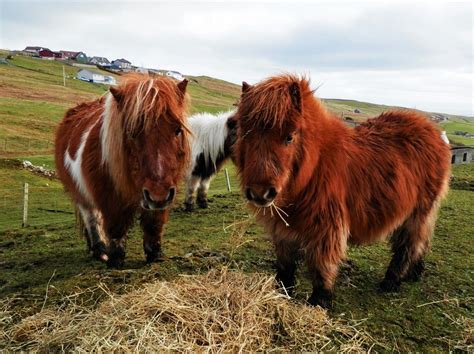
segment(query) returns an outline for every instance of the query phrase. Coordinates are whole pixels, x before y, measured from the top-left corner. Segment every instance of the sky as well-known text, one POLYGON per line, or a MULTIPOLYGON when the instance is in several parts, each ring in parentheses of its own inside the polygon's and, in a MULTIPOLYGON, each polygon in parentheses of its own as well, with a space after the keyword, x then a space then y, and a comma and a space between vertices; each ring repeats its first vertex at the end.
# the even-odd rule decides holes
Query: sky
POLYGON ((207 75, 239 84, 243 81, 255 83, 271 75, 287 72, 309 76, 319 97, 349 99, 455 114, 474 116, 473 95, 473 5, 470 1, 346 1, 280 2, 122 1, 102 0, 50 1, 0 0, 0 49, 22 49, 27 45, 44 46, 54 50, 82 51, 91 56, 104 56, 110 59, 126 58, 135 65, 161 69, 176 70, 189 75, 207 75))

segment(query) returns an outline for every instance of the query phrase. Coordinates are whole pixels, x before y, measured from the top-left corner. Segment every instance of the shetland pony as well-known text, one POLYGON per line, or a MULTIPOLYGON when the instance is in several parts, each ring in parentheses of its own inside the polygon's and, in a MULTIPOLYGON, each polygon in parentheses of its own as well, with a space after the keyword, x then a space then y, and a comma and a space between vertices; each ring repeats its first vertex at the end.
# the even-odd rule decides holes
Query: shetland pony
POLYGON ((236 115, 238 130, 235 148, 236 162, 241 178, 241 184, 246 197, 255 210, 259 220, 273 239, 277 258, 277 281, 286 288, 294 288, 297 256, 304 250, 306 264, 311 275, 313 290, 308 303, 328 308, 332 305, 333 286, 341 260, 345 258, 347 244, 367 244, 390 236, 393 256, 380 287, 384 291, 397 291, 402 280, 418 280, 424 268, 423 257, 428 250, 440 202, 447 193, 450 170, 450 153, 448 145, 443 142, 435 125, 418 111, 398 110, 385 113, 353 129, 349 128, 325 109, 320 101, 314 97, 307 80, 289 74, 270 78, 253 86, 243 83, 241 100, 236 115))
POLYGON ((191 146, 191 158, 186 180, 186 193, 184 205, 186 211, 192 211, 194 206, 194 199, 197 190, 197 203, 200 208, 208 208, 207 194, 209 189, 211 180, 221 168, 226 160, 231 156, 232 148, 236 138, 236 123, 233 116, 236 111, 220 112, 215 115, 208 113, 200 113, 189 117, 188 122, 192 135, 190 138, 191 146))
POLYGON ((168 219, 168 207, 175 197, 177 186, 187 165, 189 156, 188 130, 185 118, 187 110, 186 80, 177 84, 165 77, 152 77, 140 75, 128 75, 118 87, 111 87, 106 96, 91 102, 83 103, 69 110, 57 129, 55 145, 55 158, 58 175, 77 207, 84 223, 84 234, 89 250, 95 258, 105 261, 111 267, 122 266, 125 256, 126 233, 133 221, 135 212, 140 212, 140 223, 144 233, 143 246, 147 261, 151 262, 160 257, 163 228, 168 219))

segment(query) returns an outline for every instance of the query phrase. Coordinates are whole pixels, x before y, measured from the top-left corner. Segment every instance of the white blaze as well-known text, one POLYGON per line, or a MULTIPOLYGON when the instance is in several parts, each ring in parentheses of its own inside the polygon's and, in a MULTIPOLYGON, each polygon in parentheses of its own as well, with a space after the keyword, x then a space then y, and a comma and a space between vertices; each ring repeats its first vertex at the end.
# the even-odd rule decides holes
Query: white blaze
POLYGON ((64 164, 66 168, 69 172, 79 191, 91 204, 93 204, 93 200, 87 186, 82 170, 82 166, 83 154, 89 134, 94 125, 82 134, 80 145, 76 153, 75 159, 72 159, 69 153, 69 147, 66 151, 64 155, 64 164))

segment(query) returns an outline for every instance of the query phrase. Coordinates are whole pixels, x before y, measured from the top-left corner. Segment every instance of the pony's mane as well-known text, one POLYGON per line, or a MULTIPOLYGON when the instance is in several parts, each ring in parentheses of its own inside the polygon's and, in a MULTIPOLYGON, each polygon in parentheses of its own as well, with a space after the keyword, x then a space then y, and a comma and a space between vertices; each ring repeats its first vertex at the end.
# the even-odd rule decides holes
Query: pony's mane
MULTIPOLYGON (((189 132, 186 122, 188 103, 188 96, 182 93, 172 79, 160 76, 152 76, 140 74, 129 74, 123 78, 118 86, 111 89, 104 101, 103 108, 101 134, 102 162, 108 163, 111 175, 118 186, 124 189, 132 184, 127 180, 125 156, 124 142, 125 136, 133 136, 144 130, 155 129, 160 125, 159 119, 163 119, 167 123, 179 123, 185 132, 189 132)), ((122 191, 127 194, 126 190, 122 191)))
POLYGON ((242 95, 239 107, 239 111, 243 119, 249 123, 260 124, 266 127, 274 127, 276 126, 281 128, 287 119, 293 116, 292 112, 296 109, 290 91, 291 87, 298 87, 301 99, 312 94, 309 81, 305 78, 289 74, 284 75, 271 77, 254 85, 249 87, 242 95))
POLYGON ((199 113, 189 117, 188 122, 193 135, 191 138, 191 163, 195 163, 197 157, 203 152, 206 165, 210 162, 215 164, 220 153, 224 153, 224 148, 225 140, 228 134, 227 123, 228 118, 235 114, 235 110, 231 110, 226 112, 220 112, 216 114, 204 113, 199 113))

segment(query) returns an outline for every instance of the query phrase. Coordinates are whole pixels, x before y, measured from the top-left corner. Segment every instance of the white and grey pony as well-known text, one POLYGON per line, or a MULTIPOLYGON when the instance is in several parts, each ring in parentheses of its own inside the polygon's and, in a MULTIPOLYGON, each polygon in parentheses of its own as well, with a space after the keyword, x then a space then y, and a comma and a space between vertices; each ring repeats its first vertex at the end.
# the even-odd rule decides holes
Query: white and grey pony
POLYGON ((192 211, 194 207, 194 202, 196 191, 197 191, 196 203, 201 208, 209 208, 207 196, 211 180, 221 168, 226 160, 230 158, 232 154, 232 149, 236 139, 236 122, 234 118, 235 110, 215 114, 205 113, 198 113, 188 118, 188 123, 193 135, 190 139, 191 149, 191 155, 190 166, 187 173, 186 180, 186 193, 184 205, 186 211, 192 211))

